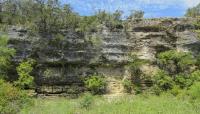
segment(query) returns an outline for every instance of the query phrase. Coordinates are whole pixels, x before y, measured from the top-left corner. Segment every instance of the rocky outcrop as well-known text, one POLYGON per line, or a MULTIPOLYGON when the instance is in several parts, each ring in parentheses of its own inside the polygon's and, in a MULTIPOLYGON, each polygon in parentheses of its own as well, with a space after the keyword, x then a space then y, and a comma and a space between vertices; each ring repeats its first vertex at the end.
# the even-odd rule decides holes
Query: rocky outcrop
POLYGON ((28 30, 22 27, 9 27, 8 34, 10 39, 9 46, 14 48, 18 51, 12 61, 19 62, 26 58, 32 58, 36 59, 38 64, 35 69, 35 80, 38 86, 37 91, 39 92, 56 93, 71 92, 77 93, 77 91, 84 91, 83 85, 82 81, 83 77, 96 73, 102 74, 106 76, 112 76, 122 78, 126 75, 124 66, 130 61, 129 53, 135 53, 141 59, 145 59, 151 61, 155 61, 156 55, 160 52, 173 49, 184 51, 190 51, 195 55, 199 53, 200 47, 200 42, 197 36, 193 31, 195 28, 192 23, 196 20, 193 19, 146 19, 142 20, 128 20, 122 29, 110 30, 102 25, 97 32, 81 34, 71 31, 62 31, 60 36, 41 36, 37 35, 33 37, 28 34, 28 30), (79 89, 70 90, 73 87, 79 89))

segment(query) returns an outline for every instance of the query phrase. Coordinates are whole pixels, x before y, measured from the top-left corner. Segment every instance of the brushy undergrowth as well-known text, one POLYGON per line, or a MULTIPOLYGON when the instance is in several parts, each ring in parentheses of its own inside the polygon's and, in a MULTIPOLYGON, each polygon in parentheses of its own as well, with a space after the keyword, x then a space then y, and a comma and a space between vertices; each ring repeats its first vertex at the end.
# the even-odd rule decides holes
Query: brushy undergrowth
POLYGON ((174 95, 168 94, 164 94, 159 96, 151 95, 124 96, 122 97, 110 99, 109 100, 103 97, 97 96, 90 96, 89 100, 90 99, 93 99, 92 105, 90 105, 90 108, 82 108, 80 107, 83 102, 85 98, 84 96, 80 98, 76 99, 57 98, 51 99, 35 99, 35 106, 24 109, 22 111, 20 114, 199 114, 200 112, 200 102, 191 102, 189 99, 180 97, 181 98, 172 96, 174 95))
POLYGON ((32 102, 31 98, 23 91, 15 87, 11 84, 2 80, 0 80, 0 114, 14 114, 18 113, 21 109, 23 107, 27 106, 31 106, 32 102))

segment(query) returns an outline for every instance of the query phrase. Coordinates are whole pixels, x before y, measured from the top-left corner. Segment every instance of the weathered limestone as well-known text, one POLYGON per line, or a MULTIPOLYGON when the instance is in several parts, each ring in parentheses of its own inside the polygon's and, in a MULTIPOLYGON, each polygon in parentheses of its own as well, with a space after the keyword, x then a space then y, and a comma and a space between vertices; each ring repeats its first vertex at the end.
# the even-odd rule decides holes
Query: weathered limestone
MULTIPOLYGON (((199 54, 200 46, 200 42, 197 36, 193 31, 195 28, 191 22, 196 21, 192 19, 180 19, 147 19, 141 20, 129 21, 126 27, 128 29, 121 29, 114 31, 112 31, 107 28, 103 26, 98 32, 93 33, 79 34, 71 31, 60 33, 65 37, 61 40, 55 40, 55 36, 40 36, 30 37, 26 29, 22 27, 12 27, 8 30, 8 34, 10 38, 10 47, 14 47, 17 51, 17 53, 13 60, 14 61, 18 62, 26 58, 32 58, 36 59, 38 64, 35 73, 35 79, 38 86, 38 92, 57 93, 68 92, 72 86, 76 88, 82 87, 83 85, 82 81, 83 77, 96 73, 102 74, 108 77, 119 77, 122 79, 127 74, 125 66, 130 60, 129 53, 135 53, 141 59, 145 59, 151 61, 155 61, 158 53, 166 50, 173 49, 184 51, 191 51, 194 55, 199 54)), ((143 67, 144 72, 148 73, 152 73, 155 66, 148 65, 143 67)), ((77 90, 78 91, 82 91, 85 89, 77 90)))

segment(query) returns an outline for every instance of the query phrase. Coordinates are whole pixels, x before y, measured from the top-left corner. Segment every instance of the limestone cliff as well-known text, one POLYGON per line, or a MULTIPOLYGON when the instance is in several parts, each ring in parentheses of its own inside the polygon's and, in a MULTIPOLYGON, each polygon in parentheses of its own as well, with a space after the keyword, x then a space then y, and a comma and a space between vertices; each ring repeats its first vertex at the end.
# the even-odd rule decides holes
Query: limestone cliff
MULTIPOLYGON (((9 28, 8 33, 10 39, 9 46, 13 47, 17 50, 17 54, 13 59, 13 61, 17 62, 30 57, 36 59, 38 64, 35 69, 35 80, 38 87, 37 91, 39 92, 58 93, 69 92, 84 91, 83 84, 81 79, 85 76, 95 73, 103 74, 108 77, 115 77, 122 79, 127 73, 124 66, 130 61, 129 53, 135 53, 141 59, 146 59, 152 61, 156 61, 156 54, 163 51, 174 49, 184 51, 190 51, 196 56, 200 51, 200 42, 197 35, 192 31, 196 29, 193 25, 194 19, 155 19, 131 20, 125 23, 124 24, 123 28, 119 28, 114 30, 110 30, 101 24, 97 32, 86 33, 82 34, 72 31, 61 31, 61 34, 65 37, 60 39, 56 39, 55 36, 43 35, 29 36, 27 28, 13 26, 9 28), (76 87, 77 90, 71 89, 76 87)), ((147 66, 147 70, 151 68, 147 66)))

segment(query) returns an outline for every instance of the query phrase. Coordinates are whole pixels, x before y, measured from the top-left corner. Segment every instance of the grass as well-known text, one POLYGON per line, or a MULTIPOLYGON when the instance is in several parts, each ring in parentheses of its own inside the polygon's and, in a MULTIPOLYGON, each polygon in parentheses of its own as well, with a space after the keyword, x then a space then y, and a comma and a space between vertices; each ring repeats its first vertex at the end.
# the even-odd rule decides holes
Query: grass
POLYGON ((200 103, 193 103, 186 99, 185 100, 181 99, 179 99, 170 95, 155 96, 151 95, 140 95, 136 96, 127 96, 119 98, 114 98, 113 100, 109 100, 102 97, 95 96, 93 104, 88 109, 80 108, 81 106, 80 105, 83 98, 73 99, 60 98, 48 99, 35 99, 35 105, 32 107, 28 107, 22 110, 23 111, 19 114, 199 114, 200 112, 200 103))

